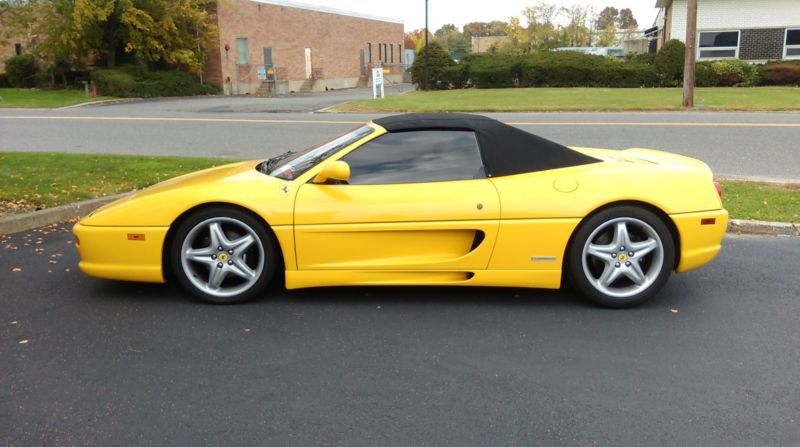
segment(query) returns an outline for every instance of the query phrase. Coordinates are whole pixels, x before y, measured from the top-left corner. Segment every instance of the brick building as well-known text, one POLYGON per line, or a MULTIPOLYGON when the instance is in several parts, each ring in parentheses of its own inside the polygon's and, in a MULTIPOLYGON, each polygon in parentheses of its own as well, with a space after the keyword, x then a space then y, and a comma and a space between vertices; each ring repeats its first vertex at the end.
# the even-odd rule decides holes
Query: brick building
MULTIPOLYGON (((783 59, 800 59, 800 2, 796 0, 698 0, 698 46, 697 61, 736 58, 756 62, 783 59)), ((670 39, 686 40, 687 20, 687 0, 657 0, 656 7, 663 8, 659 17, 664 22, 658 24, 661 28, 659 46, 670 39)))
POLYGON ((284 0, 219 0, 216 4, 214 20, 219 29, 219 46, 210 53, 205 73, 206 80, 223 86, 225 94, 264 94, 346 88, 369 84, 370 67, 383 65, 388 67, 387 79, 398 83, 402 78, 404 27, 401 21, 284 0))

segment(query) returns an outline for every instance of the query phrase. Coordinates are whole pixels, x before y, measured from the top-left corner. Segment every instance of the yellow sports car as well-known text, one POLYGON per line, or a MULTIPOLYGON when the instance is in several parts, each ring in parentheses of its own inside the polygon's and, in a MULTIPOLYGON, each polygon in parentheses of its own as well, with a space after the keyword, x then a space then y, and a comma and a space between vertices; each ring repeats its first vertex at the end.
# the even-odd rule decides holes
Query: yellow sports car
POLYGON ((558 288, 566 283, 596 303, 612 307, 630 307, 653 297, 674 270, 681 273, 708 263, 719 252, 729 216, 721 204, 721 192, 706 164, 687 157, 647 149, 609 150, 565 147, 489 118, 462 114, 408 114, 377 119, 328 142, 297 153, 289 152, 266 161, 249 161, 205 170, 166 181, 106 206, 81 220, 74 228, 83 273, 100 278, 152 282, 176 281, 203 301, 215 303, 240 302, 260 295, 281 271, 288 289, 324 286, 363 285, 442 285, 558 288))

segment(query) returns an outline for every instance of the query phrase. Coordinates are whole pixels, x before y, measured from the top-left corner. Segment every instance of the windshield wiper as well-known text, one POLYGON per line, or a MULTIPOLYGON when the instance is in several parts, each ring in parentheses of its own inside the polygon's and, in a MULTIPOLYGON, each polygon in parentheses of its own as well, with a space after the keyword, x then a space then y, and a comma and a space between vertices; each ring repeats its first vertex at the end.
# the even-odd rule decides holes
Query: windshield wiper
POLYGON ((274 157, 268 159, 264 165, 264 172, 269 173, 272 169, 276 163, 289 157, 296 153, 290 150, 284 153, 274 157))

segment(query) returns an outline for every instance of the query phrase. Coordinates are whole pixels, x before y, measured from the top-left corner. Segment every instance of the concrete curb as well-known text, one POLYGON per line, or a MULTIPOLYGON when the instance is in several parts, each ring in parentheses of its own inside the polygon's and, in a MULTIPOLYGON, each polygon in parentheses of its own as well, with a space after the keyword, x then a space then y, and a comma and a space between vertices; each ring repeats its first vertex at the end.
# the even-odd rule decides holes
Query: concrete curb
POLYGON ((800 224, 796 224, 781 222, 772 222, 732 219, 729 221, 728 232, 736 234, 757 235, 765 235, 789 237, 795 237, 800 236, 800 224))
POLYGON ((120 98, 118 99, 114 99, 94 101, 87 102, 61 107, 54 109, 55 110, 65 110, 84 107, 102 105, 111 105, 143 101, 143 98, 120 98))
POLYGON ((29 230, 85 216, 94 210, 106 204, 129 195, 131 193, 124 193, 116 195, 105 197, 69 204, 28 213, 12 215, 4 217, 0 217, 0 234, 10 234, 29 230))

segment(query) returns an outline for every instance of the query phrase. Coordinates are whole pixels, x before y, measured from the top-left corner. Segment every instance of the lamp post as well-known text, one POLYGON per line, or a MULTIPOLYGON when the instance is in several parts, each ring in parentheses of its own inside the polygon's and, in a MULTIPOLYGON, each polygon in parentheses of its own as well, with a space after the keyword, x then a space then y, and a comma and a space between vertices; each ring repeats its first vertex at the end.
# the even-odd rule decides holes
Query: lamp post
POLYGON ((425 47, 424 64, 424 75, 423 90, 428 90, 428 80, 429 76, 428 59, 428 0, 425 0, 425 39, 424 43, 425 47))

